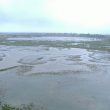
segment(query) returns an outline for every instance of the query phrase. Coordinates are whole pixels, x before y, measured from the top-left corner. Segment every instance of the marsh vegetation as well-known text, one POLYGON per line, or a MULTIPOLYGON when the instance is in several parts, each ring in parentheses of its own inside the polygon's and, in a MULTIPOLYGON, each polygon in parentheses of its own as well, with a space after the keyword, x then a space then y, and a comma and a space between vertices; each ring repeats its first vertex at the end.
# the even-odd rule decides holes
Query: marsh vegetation
POLYGON ((74 36, 66 34, 61 36, 57 36, 57 33, 53 38, 53 33, 51 36, 40 34, 37 37, 36 34, 13 35, 1 35, 0 38, 0 91, 6 91, 4 92, 0 92, 1 110, 60 110, 109 110, 110 108, 109 101, 110 103, 110 84, 109 86, 110 80, 110 37, 106 36, 106 37, 103 36, 99 37, 98 35, 90 36, 74 36))

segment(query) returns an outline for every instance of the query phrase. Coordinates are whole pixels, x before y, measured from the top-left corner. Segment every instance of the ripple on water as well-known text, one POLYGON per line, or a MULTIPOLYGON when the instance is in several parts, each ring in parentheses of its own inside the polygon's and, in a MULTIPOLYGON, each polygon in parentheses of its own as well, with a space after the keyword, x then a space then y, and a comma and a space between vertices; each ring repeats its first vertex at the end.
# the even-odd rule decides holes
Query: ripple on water
POLYGON ((110 53, 108 52, 95 52, 91 54, 90 55, 91 60, 89 61, 94 62, 98 62, 96 63, 100 62, 98 63, 110 64, 110 53))

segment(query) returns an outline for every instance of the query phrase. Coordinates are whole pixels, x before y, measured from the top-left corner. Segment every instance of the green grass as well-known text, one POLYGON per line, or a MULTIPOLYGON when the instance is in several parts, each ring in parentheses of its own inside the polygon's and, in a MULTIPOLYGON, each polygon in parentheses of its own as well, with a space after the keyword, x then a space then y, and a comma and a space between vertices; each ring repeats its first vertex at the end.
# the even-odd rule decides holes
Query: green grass
POLYGON ((16 108, 11 106, 12 105, 5 104, 1 106, 1 110, 18 110, 16 108))
MULTIPOLYGON (((32 110, 36 110, 34 109, 33 109, 34 107, 34 105, 32 104, 25 105, 25 104, 20 105, 20 107, 13 106, 8 104, 2 104, 4 105, 0 105, 0 110, 32 110)), ((36 109, 37 110, 39 110, 41 109, 36 107, 36 109)))
POLYGON ((79 44, 75 44, 77 43, 73 41, 17 41, 11 42, 6 40, 2 41, 0 41, 0 45, 15 46, 42 46, 51 47, 55 47, 59 48, 57 47, 68 48, 78 48, 89 49, 96 50, 109 51, 110 53, 110 39, 101 39, 103 40, 95 41, 86 41, 76 42, 79 44))
POLYGON ((7 104, 0 105, 0 110, 47 110, 47 108, 42 105, 37 104, 37 105, 32 104, 34 103, 31 103, 27 104, 22 104, 18 106, 15 106, 7 104))

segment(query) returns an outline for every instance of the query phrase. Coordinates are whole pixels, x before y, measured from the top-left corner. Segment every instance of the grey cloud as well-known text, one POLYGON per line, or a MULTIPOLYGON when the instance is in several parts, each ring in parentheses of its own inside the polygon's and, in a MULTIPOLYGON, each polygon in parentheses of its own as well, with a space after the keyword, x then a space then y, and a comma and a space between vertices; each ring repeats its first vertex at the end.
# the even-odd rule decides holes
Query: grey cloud
POLYGON ((5 31, 15 31, 19 30, 30 31, 34 30, 45 31, 45 30, 49 31, 70 32, 94 32, 92 33, 101 32, 109 32, 109 26, 105 28, 101 29, 102 28, 98 29, 95 27, 96 28, 91 28, 80 26, 76 24, 77 25, 69 25, 66 23, 61 21, 54 17, 53 19, 51 15, 52 14, 46 13, 45 8, 45 4, 46 0, 13 0, 13 4, 10 8, 10 5, 7 9, 7 7, 0 7, 0 31, 4 30, 5 31))
POLYGON ((29 25, 42 27, 43 26, 49 26, 49 27, 56 24, 55 22, 56 21, 50 18, 52 17, 50 17, 44 13, 42 9, 43 9, 43 4, 42 6, 43 2, 41 2, 46 0, 39 0, 41 1, 37 0, 21 0, 17 1, 19 3, 15 3, 17 2, 13 3, 13 6, 9 8, 11 10, 7 11, 7 9, 1 9, 0 7, 0 24, 4 24, 8 23, 25 25, 29 25))

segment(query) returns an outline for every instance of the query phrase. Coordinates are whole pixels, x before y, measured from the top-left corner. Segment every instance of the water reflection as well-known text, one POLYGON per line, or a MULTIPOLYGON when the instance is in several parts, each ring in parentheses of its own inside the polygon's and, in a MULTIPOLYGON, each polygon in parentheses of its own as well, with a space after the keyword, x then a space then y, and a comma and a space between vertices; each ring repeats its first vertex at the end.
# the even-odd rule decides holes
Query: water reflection
POLYGON ((101 40, 97 38, 85 37, 17 37, 19 38, 12 37, 14 38, 9 38, 6 40, 13 41, 36 41, 34 40, 41 41, 77 41, 75 42, 82 41, 96 41, 101 40))

